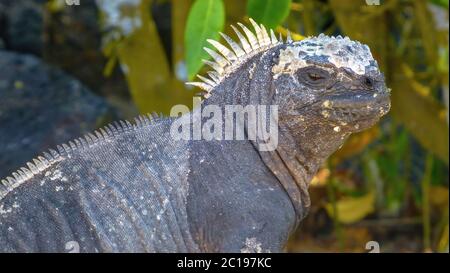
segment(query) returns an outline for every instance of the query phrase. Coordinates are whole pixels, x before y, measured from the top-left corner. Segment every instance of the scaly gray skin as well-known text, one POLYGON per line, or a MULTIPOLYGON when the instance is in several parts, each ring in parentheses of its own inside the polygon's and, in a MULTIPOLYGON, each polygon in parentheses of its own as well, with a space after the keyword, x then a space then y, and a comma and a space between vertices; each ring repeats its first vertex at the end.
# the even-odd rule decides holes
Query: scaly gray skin
POLYGON ((240 34, 241 47, 229 40, 233 52, 212 42, 226 58, 211 51, 216 62, 209 64, 217 71, 209 73, 211 79, 202 78, 205 82, 191 83, 206 90, 204 105, 279 105, 279 143, 275 151, 261 151, 257 148, 261 141, 214 141, 196 140, 175 141, 170 134, 171 123, 179 118, 156 119, 138 118, 135 125, 127 123, 108 126, 97 133, 60 147, 38 159, 1 183, 0 190, 0 250, 8 252, 41 251, 61 252, 75 240, 84 252, 281 252, 290 235, 307 212, 309 206, 308 183, 327 157, 340 147, 351 133, 360 131, 374 125, 389 109, 389 96, 382 76, 367 47, 346 38, 321 36, 297 42, 280 42, 252 21, 257 37, 244 27, 247 39, 240 34))

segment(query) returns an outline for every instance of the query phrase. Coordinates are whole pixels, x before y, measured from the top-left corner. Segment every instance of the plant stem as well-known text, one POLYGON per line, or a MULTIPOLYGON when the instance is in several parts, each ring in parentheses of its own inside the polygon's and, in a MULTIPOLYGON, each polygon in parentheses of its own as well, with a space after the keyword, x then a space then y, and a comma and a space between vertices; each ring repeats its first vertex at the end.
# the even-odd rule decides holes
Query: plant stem
POLYGON ((433 163, 433 156, 428 152, 426 159, 426 163, 424 175, 421 183, 422 193, 422 214, 423 236, 423 243, 424 251, 428 251, 431 250, 431 243, 430 236, 431 238, 430 219, 430 198, 429 193, 433 163))
POLYGON ((340 251, 344 249, 344 239, 341 225, 339 221, 339 216, 337 206, 336 196, 335 189, 335 180, 331 177, 330 180, 326 185, 327 185, 327 193, 329 200, 332 205, 333 211, 333 224, 335 233, 338 241, 340 251))

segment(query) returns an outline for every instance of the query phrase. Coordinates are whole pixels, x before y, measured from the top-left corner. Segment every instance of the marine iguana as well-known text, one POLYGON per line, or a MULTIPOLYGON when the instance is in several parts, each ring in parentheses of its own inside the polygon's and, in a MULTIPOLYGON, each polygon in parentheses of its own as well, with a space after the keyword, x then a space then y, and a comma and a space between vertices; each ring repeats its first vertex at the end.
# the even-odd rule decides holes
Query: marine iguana
POLYGON ((202 107, 209 105, 278 105, 278 143, 274 150, 258 150, 259 140, 174 140, 170 132, 174 122, 195 116, 190 113, 177 117, 164 118, 138 117, 133 124, 125 121, 116 123, 43 154, 1 182, 0 189, 0 250, 4 252, 63 252, 75 242, 81 252, 281 252, 290 234, 306 214, 310 203, 307 189, 310 180, 327 157, 341 146, 349 135, 373 126, 390 108, 389 93, 382 74, 367 45, 346 38, 321 35, 294 42, 290 37, 284 41, 251 20, 254 32, 239 23, 246 37, 234 26, 240 45, 222 33, 230 48, 215 41, 209 41, 218 51, 207 50, 215 61, 204 61, 213 68, 208 78, 200 76, 201 82, 189 83, 203 88, 205 100, 202 107))

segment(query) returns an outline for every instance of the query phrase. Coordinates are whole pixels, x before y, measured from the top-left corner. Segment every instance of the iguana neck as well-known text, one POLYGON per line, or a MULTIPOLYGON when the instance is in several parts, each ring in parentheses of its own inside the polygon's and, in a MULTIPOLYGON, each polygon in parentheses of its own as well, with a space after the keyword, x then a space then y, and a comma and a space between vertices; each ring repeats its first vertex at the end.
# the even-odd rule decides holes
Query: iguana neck
POLYGON ((255 66, 254 62, 250 61, 249 62, 242 64, 238 71, 231 74, 211 91, 211 96, 203 102, 203 105, 217 105, 222 107, 226 105, 246 105, 250 104, 250 87, 252 75, 252 70, 251 68, 255 66))
POLYGON ((292 132, 289 128, 280 128, 279 135, 279 143, 275 151, 265 152, 260 151, 261 158, 272 172, 278 179, 285 189, 290 198, 297 213, 297 224, 306 216, 310 206, 310 199, 308 189, 310 182, 320 167, 330 155, 342 145, 345 139, 342 135, 336 135, 309 128, 315 128, 306 125, 296 125, 297 131, 292 132), (296 135, 300 127, 303 131, 296 135))

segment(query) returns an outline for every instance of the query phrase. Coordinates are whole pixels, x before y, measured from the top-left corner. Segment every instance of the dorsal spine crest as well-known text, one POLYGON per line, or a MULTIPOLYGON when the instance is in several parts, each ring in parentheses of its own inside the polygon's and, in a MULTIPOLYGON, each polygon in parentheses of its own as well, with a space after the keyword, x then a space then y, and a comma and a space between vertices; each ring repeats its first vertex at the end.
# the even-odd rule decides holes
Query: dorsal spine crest
POLYGON ((25 163, 26 166, 20 168, 4 179, 0 180, 0 200, 17 187, 24 183, 35 175, 41 173, 54 164, 62 160, 66 157, 70 157, 71 153, 76 150, 91 147, 107 139, 113 138, 130 131, 154 124, 164 117, 160 114, 152 113, 145 116, 140 116, 134 120, 136 120, 135 125, 127 121, 114 122, 102 128, 97 130, 93 133, 89 133, 77 139, 72 140, 67 143, 56 146, 57 150, 51 149, 39 156, 33 159, 29 162, 25 163))
POLYGON ((241 23, 238 24, 246 35, 245 37, 235 26, 231 25, 239 40, 240 44, 225 34, 221 33, 220 34, 228 44, 230 48, 217 41, 210 39, 207 40, 211 45, 217 49, 217 52, 211 49, 205 47, 204 49, 215 61, 203 60, 204 63, 211 67, 214 71, 208 71, 207 74, 209 78, 200 75, 196 75, 201 81, 185 83, 187 84, 198 87, 205 91, 203 94, 204 98, 208 98, 215 86, 219 85, 226 76, 237 69, 243 63, 253 56, 276 45, 283 43, 283 39, 278 40, 272 30, 270 30, 270 34, 262 24, 258 25, 254 20, 250 18, 250 21, 254 29, 254 33, 241 23))

